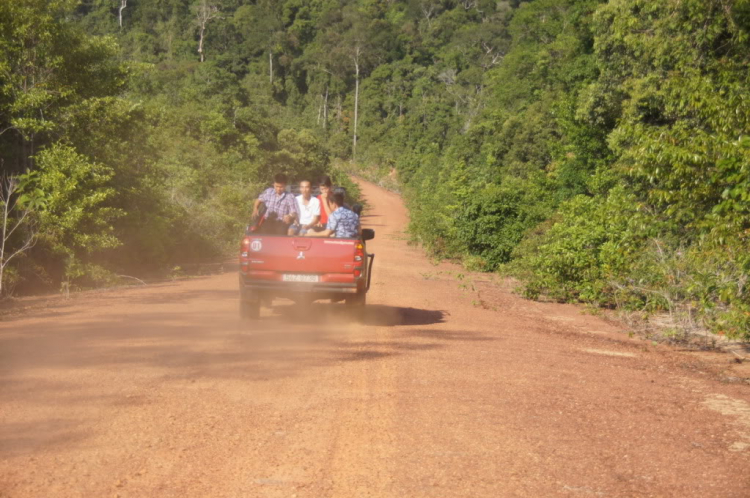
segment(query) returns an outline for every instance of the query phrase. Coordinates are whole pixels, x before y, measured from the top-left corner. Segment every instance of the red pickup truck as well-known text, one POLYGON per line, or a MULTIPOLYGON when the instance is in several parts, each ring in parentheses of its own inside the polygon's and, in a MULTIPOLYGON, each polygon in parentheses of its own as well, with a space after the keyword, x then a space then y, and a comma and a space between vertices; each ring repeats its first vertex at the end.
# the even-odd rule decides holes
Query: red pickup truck
POLYGON ((254 319, 259 316, 261 302, 277 297, 289 298, 299 302, 308 302, 321 299, 345 300, 347 305, 359 310, 363 309, 366 302, 366 294, 370 286, 374 255, 367 252, 366 241, 374 238, 374 229, 363 229, 360 238, 352 239, 330 238, 313 238, 292 236, 247 234, 241 243, 239 280, 240 292, 240 314, 243 319, 254 319))

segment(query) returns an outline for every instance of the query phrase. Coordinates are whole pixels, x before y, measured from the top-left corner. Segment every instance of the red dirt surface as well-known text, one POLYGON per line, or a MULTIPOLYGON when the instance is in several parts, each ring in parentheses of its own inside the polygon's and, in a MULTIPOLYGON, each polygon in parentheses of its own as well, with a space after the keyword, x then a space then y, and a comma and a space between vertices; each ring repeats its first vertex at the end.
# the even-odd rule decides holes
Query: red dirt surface
POLYGON ((671 348, 628 338, 621 328, 574 306, 528 302, 487 281, 488 275, 471 275, 446 262, 434 267, 418 248, 408 246, 403 235, 408 216, 399 197, 362 182, 370 208, 363 221, 378 233, 368 247, 377 254, 368 310, 360 322, 350 320, 341 304, 316 303, 308 312, 278 300, 250 327, 239 321, 236 272, 166 284, 77 296, 4 318, 0 323, 0 497, 387 497, 623 496, 750 497, 750 392, 747 386, 722 381, 722 368, 671 348))

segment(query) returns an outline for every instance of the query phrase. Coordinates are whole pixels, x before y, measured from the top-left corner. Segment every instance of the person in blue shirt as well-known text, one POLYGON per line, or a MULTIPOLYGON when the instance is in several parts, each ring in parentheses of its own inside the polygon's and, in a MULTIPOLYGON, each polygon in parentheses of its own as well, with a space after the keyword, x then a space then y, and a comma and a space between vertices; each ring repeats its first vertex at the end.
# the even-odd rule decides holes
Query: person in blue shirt
POLYGON ((327 237, 334 236, 338 238, 357 238, 360 234, 360 221, 358 215, 344 206, 344 199, 345 191, 341 188, 335 188, 333 194, 333 198, 336 208, 329 216, 327 224, 325 229, 319 232, 310 231, 305 235, 309 237, 327 237))

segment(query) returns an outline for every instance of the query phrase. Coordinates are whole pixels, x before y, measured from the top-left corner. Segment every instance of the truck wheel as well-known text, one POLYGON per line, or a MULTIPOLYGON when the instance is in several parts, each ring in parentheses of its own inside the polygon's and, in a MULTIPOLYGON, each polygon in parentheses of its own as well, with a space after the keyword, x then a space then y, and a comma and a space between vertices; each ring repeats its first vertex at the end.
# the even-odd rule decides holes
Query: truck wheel
POLYGON ((351 314, 355 320, 361 321, 365 319, 365 314, 366 294, 363 292, 352 296, 346 297, 346 307, 351 314))
POLYGON ((366 294, 363 292, 354 295, 346 297, 346 306, 354 308, 363 308, 366 303, 366 294))
POLYGON ((260 314, 260 301, 250 301, 240 300, 240 317, 244 320, 249 320, 258 319, 260 314))

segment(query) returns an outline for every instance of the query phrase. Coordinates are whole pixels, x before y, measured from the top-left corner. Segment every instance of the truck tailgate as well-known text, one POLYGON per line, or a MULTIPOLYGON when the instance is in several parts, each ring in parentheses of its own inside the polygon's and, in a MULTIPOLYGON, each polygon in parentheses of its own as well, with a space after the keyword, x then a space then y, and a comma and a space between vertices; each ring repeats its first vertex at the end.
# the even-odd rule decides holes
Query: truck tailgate
POLYGON ((354 258, 355 246, 359 241, 352 239, 338 239, 272 236, 264 236, 250 236, 247 248, 243 248, 243 253, 247 252, 247 256, 243 257, 243 263, 247 261, 247 266, 243 266, 243 270, 256 271, 275 271, 287 273, 314 273, 319 274, 342 273, 352 273, 355 266, 354 258))

